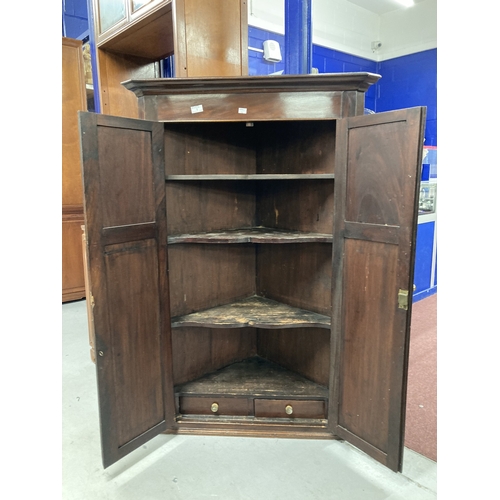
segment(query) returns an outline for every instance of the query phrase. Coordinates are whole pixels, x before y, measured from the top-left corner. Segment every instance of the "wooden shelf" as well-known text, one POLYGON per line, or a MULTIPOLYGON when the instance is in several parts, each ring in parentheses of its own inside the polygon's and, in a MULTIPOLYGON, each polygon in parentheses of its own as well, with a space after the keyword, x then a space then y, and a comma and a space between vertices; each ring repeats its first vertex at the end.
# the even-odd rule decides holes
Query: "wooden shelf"
POLYGON ((201 174, 199 175, 166 175, 166 181, 193 181, 212 180, 216 181, 223 180, 309 180, 334 179, 334 174, 228 174, 206 175, 201 174))
POLYGON ((310 327, 330 328, 331 324, 330 317, 302 309, 292 307, 288 305, 258 296, 253 296, 235 302, 206 310, 172 318, 172 327, 184 327, 188 326, 218 328, 232 328, 255 327, 269 329, 310 327))
POLYGON ((298 374, 260 357, 256 356, 240 362, 232 364, 215 372, 206 375, 194 381, 179 385, 175 389, 176 394, 182 396, 206 395, 245 396, 257 397, 264 396, 299 398, 328 398, 328 389, 298 374))
POLYGON ((254 227, 252 228, 225 230, 213 232, 205 232, 186 234, 173 235, 168 237, 168 244, 192 243, 217 244, 259 243, 285 244, 288 243, 308 243, 312 242, 325 243, 332 243, 332 235, 320 233, 280 230, 262 227, 254 227))

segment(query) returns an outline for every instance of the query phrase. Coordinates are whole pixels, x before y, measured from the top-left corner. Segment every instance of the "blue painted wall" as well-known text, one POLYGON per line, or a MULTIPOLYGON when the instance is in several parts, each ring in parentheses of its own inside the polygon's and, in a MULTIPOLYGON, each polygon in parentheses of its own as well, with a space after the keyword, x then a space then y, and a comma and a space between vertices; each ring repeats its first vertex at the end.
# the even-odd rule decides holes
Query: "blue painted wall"
MULTIPOLYGON (((319 73, 359 72, 368 72, 377 73, 377 63, 364 58, 359 57, 335 50, 315 45, 313 45, 313 67, 318 69, 319 73)), ((376 112, 376 98, 377 84, 371 86, 365 95, 365 107, 376 112)))
MULTIPOLYGON (((425 138, 425 146, 437 146, 437 49, 428 50, 380 62, 374 61, 313 44, 313 67, 318 69, 319 73, 367 71, 383 75, 378 83, 370 87, 365 97, 365 107, 376 112, 381 112, 417 106, 427 106, 427 116, 425 138)), ((277 63, 269 63, 263 60, 263 54, 249 49, 249 75, 264 75, 285 69, 284 61, 277 63)), ((285 36, 249 26, 249 47, 262 49, 264 40, 270 39, 279 42, 283 52, 285 36)))
POLYGON ((248 68, 250 76, 265 75, 285 70, 284 53, 284 35, 277 34, 272 32, 266 31, 250 26, 248 26, 248 46, 252 48, 263 50, 263 42, 267 40, 272 40, 276 41, 280 44, 282 56, 282 61, 278 63, 271 63, 264 60, 262 52, 257 52, 249 49, 248 54, 248 68))
POLYGON ((89 35, 89 26, 88 13, 87 0, 63 0, 62 5, 62 36, 75 39, 82 39, 89 35))
POLYGON ((378 88, 378 93, 376 101, 376 111, 380 112, 417 106, 427 106, 427 117, 425 135, 425 146, 437 146, 437 48, 384 61, 378 63, 378 73, 382 75, 378 88))

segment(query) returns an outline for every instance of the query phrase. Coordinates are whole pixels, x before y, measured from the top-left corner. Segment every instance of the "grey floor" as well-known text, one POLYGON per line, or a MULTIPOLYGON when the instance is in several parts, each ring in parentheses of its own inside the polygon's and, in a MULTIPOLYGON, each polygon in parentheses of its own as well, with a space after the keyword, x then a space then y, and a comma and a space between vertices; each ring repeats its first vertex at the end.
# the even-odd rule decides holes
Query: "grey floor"
POLYGON ((347 443, 338 441, 160 435, 104 471, 101 463, 95 365, 90 361, 87 327, 86 305, 85 300, 62 304, 62 369, 63 383, 62 488, 64 500, 126 500, 189 499, 268 500, 322 499, 343 500, 436 500, 436 463, 410 450, 405 448, 403 473, 392 472, 347 443))

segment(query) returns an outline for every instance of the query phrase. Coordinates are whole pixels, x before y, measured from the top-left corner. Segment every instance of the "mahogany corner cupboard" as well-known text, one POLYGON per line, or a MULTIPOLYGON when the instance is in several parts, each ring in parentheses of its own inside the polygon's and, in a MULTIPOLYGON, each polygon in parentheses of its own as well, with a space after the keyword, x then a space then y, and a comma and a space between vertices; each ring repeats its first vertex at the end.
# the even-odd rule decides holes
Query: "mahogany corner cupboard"
POLYGON ((423 106, 364 116, 364 92, 381 77, 370 72, 295 76, 183 78, 127 81, 123 85, 137 95, 141 120, 80 112, 80 124, 89 279, 94 328, 103 464, 109 466, 159 433, 209 434, 344 439, 395 471, 401 471, 404 440, 405 402, 418 197, 425 115, 423 106))

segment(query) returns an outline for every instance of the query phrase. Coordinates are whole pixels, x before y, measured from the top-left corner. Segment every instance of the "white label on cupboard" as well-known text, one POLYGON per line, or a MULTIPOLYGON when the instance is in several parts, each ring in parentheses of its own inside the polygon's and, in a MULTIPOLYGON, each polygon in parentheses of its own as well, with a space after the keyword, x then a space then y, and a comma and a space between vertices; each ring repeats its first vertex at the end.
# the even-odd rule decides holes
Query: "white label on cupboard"
POLYGON ((203 112, 203 106, 201 105, 197 105, 195 106, 191 106, 191 113, 193 114, 203 112))

